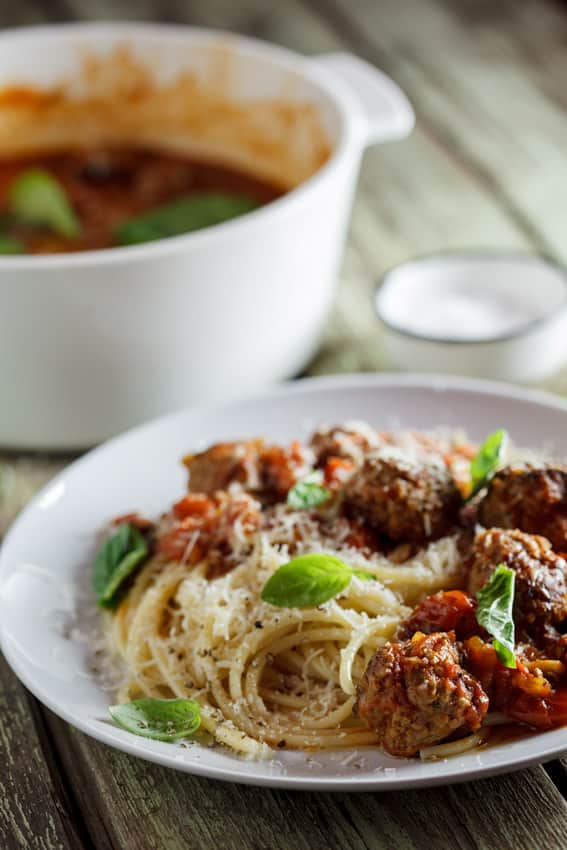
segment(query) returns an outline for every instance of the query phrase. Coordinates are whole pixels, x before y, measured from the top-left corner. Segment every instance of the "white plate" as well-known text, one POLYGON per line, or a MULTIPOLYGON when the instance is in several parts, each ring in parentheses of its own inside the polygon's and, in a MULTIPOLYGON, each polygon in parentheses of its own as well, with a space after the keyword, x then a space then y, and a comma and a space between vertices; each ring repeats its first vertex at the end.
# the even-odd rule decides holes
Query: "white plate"
POLYGON ((159 420, 113 440, 85 456, 53 480, 27 507, 7 536, 0 556, 0 643, 7 660, 24 684, 51 710, 87 734, 114 747, 153 762, 203 776, 260 785, 333 790, 376 790, 453 782, 501 772, 552 758, 567 750, 567 729, 554 730, 438 763, 391 759, 376 750, 327 754, 282 753, 272 762, 248 762, 223 750, 195 745, 187 748, 139 738, 112 726, 107 717, 109 696, 88 672, 88 647, 62 636, 61 625, 75 609, 93 551, 93 534, 111 517, 134 509, 156 516, 182 492, 186 479, 179 461, 182 454, 216 441, 261 434, 280 441, 307 434, 318 422, 335 423, 350 419, 365 419, 380 428, 462 426, 477 440, 499 426, 508 428, 517 444, 536 448, 545 446, 567 457, 567 404, 553 397, 495 384, 460 379, 383 375, 317 379, 296 383, 259 399, 223 407, 186 411, 159 420))

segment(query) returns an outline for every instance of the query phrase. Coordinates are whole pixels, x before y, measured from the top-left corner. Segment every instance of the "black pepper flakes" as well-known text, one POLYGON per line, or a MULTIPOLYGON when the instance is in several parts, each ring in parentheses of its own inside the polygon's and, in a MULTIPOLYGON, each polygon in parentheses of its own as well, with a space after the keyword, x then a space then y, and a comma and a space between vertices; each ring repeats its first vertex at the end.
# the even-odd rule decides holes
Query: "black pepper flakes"
POLYGON ((277 743, 277 748, 281 749, 285 748, 286 744, 286 740, 284 738, 277 743))
POLYGON ((255 628, 260 629, 264 628, 263 627, 263 625, 262 621, 258 620, 254 623, 255 628))

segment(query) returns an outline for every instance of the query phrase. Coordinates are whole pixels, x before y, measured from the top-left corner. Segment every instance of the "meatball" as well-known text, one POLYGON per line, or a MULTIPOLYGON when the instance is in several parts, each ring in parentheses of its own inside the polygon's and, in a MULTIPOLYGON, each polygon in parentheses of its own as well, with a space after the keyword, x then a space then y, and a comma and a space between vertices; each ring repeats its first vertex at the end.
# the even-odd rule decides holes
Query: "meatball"
POLYGON ((440 591, 428 597, 415 607, 410 616, 400 624, 396 634, 397 639, 407 639, 417 632, 427 633, 454 631, 459 641, 483 631, 476 621, 477 604, 475 599, 459 589, 451 591, 440 591))
POLYGON ((376 732, 381 746, 391 755, 403 757, 415 756, 422 747, 440 742, 452 735, 461 736, 477 730, 481 725, 488 707, 488 698, 478 681, 460 666, 453 633, 434 633, 427 635, 418 632, 410 640, 398 643, 388 643, 374 654, 358 687, 356 711, 368 726, 376 732))
POLYGON ((490 483, 486 494, 479 504, 478 513, 479 521, 486 527, 517 528, 524 532, 541 535, 549 539, 553 547, 559 551, 567 551, 567 468, 558 466, 538 468, 530 466, 514 468, 510 467, 504 468, 495 474, 490 483))
POLYGON ((212 495, 218 491, 225 491, 232 485, 238 485, 244 490, 251 493, 263 503, 268 504, 284 499, 288 491, 297 481, 312 469, 313 454, 298 442, 293 442, 289 448, 277 446, 267 446, 261 438, 243 441, 216 444, 204 451, 184 458, 184 463, 189 471, 189 491, 212 495))
POLYGON ((487 582, 498 565, 503 564, 515 571, 514 621, 517 631, 517 638, 538 641, 557 638, 557 628, 567 617, 567 561, 552 550, 550 542, 544 537, 527 534, 518 530, 505 530, 493 528, 477 533, 466 563, 468 591, 474 594, 487 582))
POLYGON ((263 441, 258 439, 236 442, 218 443, 200 453, 188 455, 184 458, 184 463, 189 471, 189 491, 211 495, 217 491, 227 490, 229 485, 236 482, 242 485, 244 489, 254 489, 259 486, 258 463, 259 454, 264 445, 263 441))
POLYGON ((259 487, 254 494, 265 504, 272 504, 286 499, 288 491, 303 477, 312 471, 313 453, 295 440, 288 449, 276 445, 263 448, 260 454, 258 467, 259 471, 259 487))
POLYGON ((340 458, 350 461, 357 466, 362 463, 366 454, 381 445, 377 432, 364 423, 348 423, 343 426, 335 426, 331 428, 320 428, 313 435, 310 442, 310 446, 314 452, 317 466, 323 469, 330 458, 340 458))
POLYGON ((367 457, 361 469, 353 475, 346 485, 344 495, 345 510, 349 515, 361 518, 379 533, 396 542, 403 541, 422 543, 430 539, 436 539, 450 532, 458 517, 461 498, 451 475, 445 464, 440 460, 425 462, 408 461, 399 453, 392 449, 387 452, 374 453, 367 457))

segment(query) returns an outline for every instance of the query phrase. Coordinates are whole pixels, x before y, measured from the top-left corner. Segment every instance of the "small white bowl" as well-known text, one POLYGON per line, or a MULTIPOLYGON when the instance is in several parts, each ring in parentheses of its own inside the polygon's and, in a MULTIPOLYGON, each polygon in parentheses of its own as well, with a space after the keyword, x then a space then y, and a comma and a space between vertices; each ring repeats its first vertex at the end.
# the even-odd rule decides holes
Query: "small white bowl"
POLYGON ((539 256, 493 253, 457 253, 432 256, 405 263, 388 272, 382 280, 376 295, 376 310, 385 330, 385 350, 392 364, 404 370, 464 375, 522 382, 537 382, 555 373, 567 360, 567 272, 559 266, 539 256))

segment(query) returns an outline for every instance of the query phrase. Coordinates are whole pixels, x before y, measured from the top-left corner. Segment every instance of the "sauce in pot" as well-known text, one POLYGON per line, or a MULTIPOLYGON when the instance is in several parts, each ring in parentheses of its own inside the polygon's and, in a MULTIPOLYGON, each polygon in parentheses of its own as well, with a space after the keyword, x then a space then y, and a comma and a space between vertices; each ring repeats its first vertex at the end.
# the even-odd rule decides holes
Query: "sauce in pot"
POLYGON ((96 149, 14 160, 0 160, 0 253, 27 253, 36 254, 91 250, 138 243, 188 232, 235 217, 274 200, 285 193, 284 189, 224 166, 195 160, 179 155, 144 149, 96 149), (71 230, 54 226, 48 217, 37 214, 37 195, 42 193, 49 178, 75 223, 71 230), (35 176, 22 191, 35 196, 18 205, 14 201, 15 186, 24 183, 30 175, 35 176), (27 214, 31 205, 33 215, 27 214))

